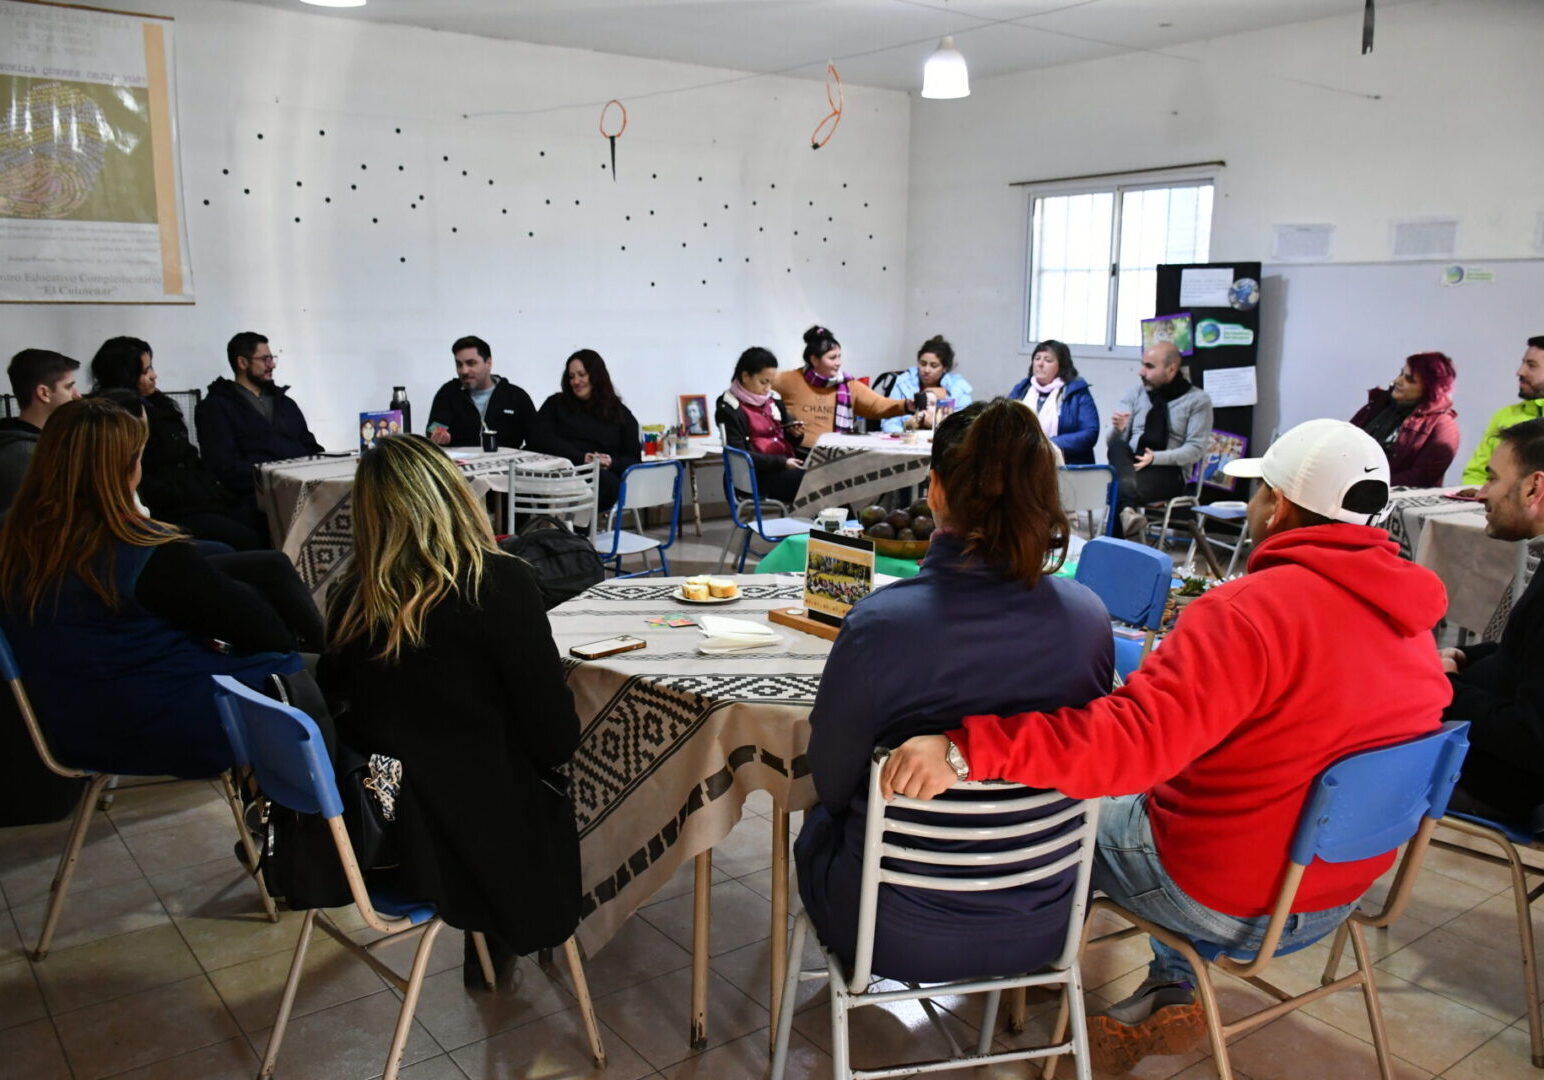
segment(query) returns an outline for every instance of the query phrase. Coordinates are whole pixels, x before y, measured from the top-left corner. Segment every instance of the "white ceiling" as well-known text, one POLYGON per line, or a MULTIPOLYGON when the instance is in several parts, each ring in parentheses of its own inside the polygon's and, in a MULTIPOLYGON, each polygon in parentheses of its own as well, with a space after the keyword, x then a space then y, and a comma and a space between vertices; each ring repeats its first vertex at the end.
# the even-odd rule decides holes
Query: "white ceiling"
MULTIPOLYGON (((753 72, 822 77, 827 58, 835 59, 845 82, 904 90, 917 89, 923 63, 943 33, 953 33, 975 80, 1336 15, 1361 15, 1363 0, 958 0, 566 0, 369 0, 365 8, 323 9, 294 0, 243 0, 324 17, 367 20, 753 72)), ((1410 0, 1381 0, 1380 11, 1410 0)), ((1358 20, 1348 23, 1347 35, 1360 35, 1358 20)))

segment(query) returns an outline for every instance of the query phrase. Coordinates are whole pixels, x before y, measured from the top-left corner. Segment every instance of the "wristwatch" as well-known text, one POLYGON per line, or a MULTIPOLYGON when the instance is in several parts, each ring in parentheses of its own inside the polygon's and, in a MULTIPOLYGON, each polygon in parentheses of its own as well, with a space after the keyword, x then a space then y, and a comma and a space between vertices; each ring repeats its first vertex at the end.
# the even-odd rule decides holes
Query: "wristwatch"
POLYGON ((948 748, 946 752, 946 761, 954 770, 959 781, 968 781, 970 771, 968 763, 955 743, 946 737, 948 748))

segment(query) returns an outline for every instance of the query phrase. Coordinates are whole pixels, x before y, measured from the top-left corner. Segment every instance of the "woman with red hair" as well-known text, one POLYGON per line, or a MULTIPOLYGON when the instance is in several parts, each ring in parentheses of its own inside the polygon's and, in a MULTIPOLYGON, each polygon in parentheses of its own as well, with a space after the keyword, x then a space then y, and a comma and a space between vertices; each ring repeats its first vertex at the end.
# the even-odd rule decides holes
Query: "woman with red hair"
POLYGON ((1459 435, 1456 412, 1452 406, 1451 393, 1457 374, 1452 360, 1439 351, 1410 355, 1390 388, 1372 388, 1367 404, 1350 420, 1379 442, 1389 459, 1393 487, 1439 487, 1458 449, 1459 435))

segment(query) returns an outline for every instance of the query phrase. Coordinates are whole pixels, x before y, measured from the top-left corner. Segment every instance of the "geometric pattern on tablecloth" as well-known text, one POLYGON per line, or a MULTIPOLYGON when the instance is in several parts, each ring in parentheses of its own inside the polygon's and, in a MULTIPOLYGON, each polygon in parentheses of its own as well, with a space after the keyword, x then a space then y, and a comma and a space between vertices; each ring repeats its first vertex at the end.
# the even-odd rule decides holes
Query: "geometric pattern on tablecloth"
POLYGON ((778 703, 812 706, 819 680, 818 676, 758 672, 745 675, 634 676, 627 681, 581 733, 580 743, 567 768, 581 838, 624 804, 631 792, 665 766, 671 756, 713 711, 739 703, 778 703))
MULTIPOLYGON (((600 601, 633 602, 668 600, 674 596, 680 585, 669 585, 607 581, 591 587, 582 596, 600 601)), ((752 599, 796 599, 802 596, 802 585, 782 583, 746 583, 739 584, 740 596, 752 599)), ((565 613, 578 614, 615 614, 615 612, 581 612, 576 609, 567 609, 565 613)), ((681 613, 678 607, 674 613, 681 613)), ((733 614, 726 610, 725 615, 733 614)))
POLYGON ((642 843, 616 867, 581 897, 581 919, 586 919, 603 905, 614 900, 626 885, 667 854, 679 839, 689 818, 734 788, 734 771, 743 766, 754 762, 794 779, 801 778, 808 773, 807 759, 801 755, 790 764, 756 746, 740 746, 729 752, 724 767, 692 788, 675 813, 657 832, 642 843))
MULTIPOLYGON (((314 593, 330 576, 344 567, 352 557, 354 549, 350 493, 332 507, 331 511, 307 534, 300 550, 296 568, 308 591, 314 593)), ((304 497, 297 505, 304 505, 304 497)))
POLYGON ((930 469, 930 454, 907 454, 903 456, 890 456, 862 447, 816 445, 809 456, 798 493, 789 508, 791 514, 813 506, 849 505, 851 500, 839 497, 855 490, 876 495, 917 483, 930 469), (833 468, 849 459, 861 455, 869 455, 884 463, 856 473, 833 468), (845 473, 828 480, 824 474, 828 470, 845 473))

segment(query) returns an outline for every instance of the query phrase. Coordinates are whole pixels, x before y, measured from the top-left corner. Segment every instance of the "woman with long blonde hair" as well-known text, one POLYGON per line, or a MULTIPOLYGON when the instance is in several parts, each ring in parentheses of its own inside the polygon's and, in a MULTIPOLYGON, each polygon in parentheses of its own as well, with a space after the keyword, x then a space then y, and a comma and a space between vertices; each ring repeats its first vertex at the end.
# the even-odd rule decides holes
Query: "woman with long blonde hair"
MULTIPOLYGON (((343 712, 338 721, 339 739, 364 753, 381 753, 402 761, 402 784, 396 804, 401 856, 400 889, 434 902, 448 924, 486 934, 502 980, 515 956, 565 942, 577 924, 580 898, 577 831, 559 770, 578 745, 578 722, 534 574, 526 563, 498 550, 486 517, 465 479, 443 451, 419 436, 390 436, 362 455, 353 490, 354 559, 328 603, 329 649, 319 668, 320 682, 343 712)), ((480 985, 480 970, 467 937, 467 984, 480 985)))
POLYGON ((134 500, 147 433, 144 422, 106 398, 88 398, 63 406, 50 415, 14 503, 0 528, 0 621, 57 756, 69 765, 101 771, 192 777, 212 776, 232 766, 231 753, 215 710, 210 673, 230 674, 256 685, 272 672, 293 673, 301 668, 294 635, 277 612, 256 591, 213 568, 178 530, 145 516, 134 500))

